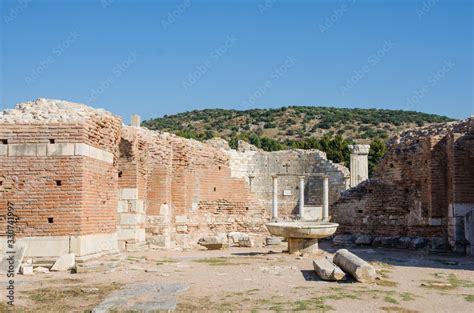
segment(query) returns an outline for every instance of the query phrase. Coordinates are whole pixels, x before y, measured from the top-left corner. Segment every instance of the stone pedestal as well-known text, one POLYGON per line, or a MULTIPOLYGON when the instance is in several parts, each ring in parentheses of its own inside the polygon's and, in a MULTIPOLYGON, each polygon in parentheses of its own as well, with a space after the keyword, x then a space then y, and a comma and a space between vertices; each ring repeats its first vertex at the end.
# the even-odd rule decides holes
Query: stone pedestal
POLYGON ((368 179, 368 156, 370 148, 370 145, 348 145, 351 153, 350 158, 350 187, 354 187, 364 180, 368 179))
POLYGON ((291 253, 316 253, 319 251, 318 244, 318 239, 314 239, 294 238, 288 238, 288 252, 291 253))

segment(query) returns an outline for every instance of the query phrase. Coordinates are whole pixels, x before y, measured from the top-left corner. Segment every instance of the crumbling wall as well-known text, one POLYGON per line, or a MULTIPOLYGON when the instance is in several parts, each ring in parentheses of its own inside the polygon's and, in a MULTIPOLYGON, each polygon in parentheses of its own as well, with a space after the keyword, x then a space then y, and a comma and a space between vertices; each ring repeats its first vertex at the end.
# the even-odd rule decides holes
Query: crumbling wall
POLYGON ((120 118, 103 111, 92 110, 85 106, 62 101, 39 99, 33 102, 20 104, 14 109, 0 112, 0 227, 1 235, 5 235, 6 226, 7 204, 13 207, 17 221, 15 225, 15 235, 21 241, 31 243, 26 254, 33 256, 56 256, 73 251, 80 256, 116 249, 116 223, 117 181, 114 161, 118 154, 116 148, 118 144, 121 122, 120 118))
POLYGON ((266 152, 244 142, 239 142, 239 150, 231 150, 222 140, 214 139, 209 143, 219 148, 229 156, 231 173, 233 177, 244 179, 249 185, 251 190, 256 196, 259 206, 264 207, 268 215, 271 211, 273 186, 272 181, 272 175, 278 174, 278 206, 279 216, 283 218, 289 218, 298 213, 299 189, 299 175, 305 175, 305 217, 322 217, 323 191, 323 176, 329 176, 329 204, 334 203, 339 197, 342 192, 348 188, 349 178, 349 172, 347 168, 327 160, 325 153, 318 150, 289 150, 270 152, 266 152))
POLYGON ((462 221, 466 212, 474 208, 472 200, 474 192, 474 177, 472 169, 474 145, 472 145, 472 119, 462 121, 424 127, 406 132, 391 141, 387 153, 377 167, 373 178, 345 192, 334 205, 334 221, 339 223, 338 234, 366 234, 376 237, 421 237, 436 241, 435 246, 442 247, 450 246, 455 247, 458 242, 465 240, 462 221))
POLYGON ((146 216, 146 225, 147 241, 153 245, 167 247, 174 245, 187 246, 195 244, 199 236, 215 232, 238 230, 247 231, 264 231, 264 210, 259 208, 244 179, 232 178, 228 158, 226 154, 206 144, 164 133, 152 131, 142 128, 124 126, 122 131, 121 156, 119 160, 119 183, 120 187, 137 188, 138 199, 143 199, 146 216))

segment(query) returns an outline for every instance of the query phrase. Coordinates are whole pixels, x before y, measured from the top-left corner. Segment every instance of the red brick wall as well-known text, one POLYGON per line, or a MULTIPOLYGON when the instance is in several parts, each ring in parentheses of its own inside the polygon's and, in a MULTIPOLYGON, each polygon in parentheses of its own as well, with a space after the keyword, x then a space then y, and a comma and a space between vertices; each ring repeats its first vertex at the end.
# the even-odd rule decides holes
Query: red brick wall
POLYGON ((88 158, 84 158, 82 165, 82 185, 81 224, 80 235, 88 234, 109 233, 115 232, 117 223, 117 203, 118 199, 117 168, 111 164, 101 161, 88 158))
MULTIPOLYGON (((18 220, 16 233, 17 237, 28 236, 47 236, 76 235, 114 232, 116 224, 117 188, 117 167, 113 164, 81 156, 0 156, 0 230, 4 235, 8 200, 13 203, 18 220), (56 181, 61 181, 59 186, 56 181)), ((56 143, 84 143, 112 153, 117 156, 119 135, 121 127, 121 120, 115 117, 102 119, 98 121, 90 120, 81 124, 61 124, 23 125, 3 124, 0 128, 0 139, 8 139, 8 144, 29 143, 50 143, 51 138, 56 143)))
POLYGON ((456 203, 474 203, 474 134, 467 134, 460 137, 455 141, 454 148, 455 155, 454 153, 455 174, 454 176, 455 186, 454 190, 456 203))
MULTIPOLYGON (((338 233, 368 233, 374 235, 397 236, 424 236, 443 235, 442 228, 438 226, 430 226, 430 221, 432 209, 432 186, 431 181, 432 171, 437 171, 444 156, 438 157, 432 167, 432 145, 436 144, 439 139, 428 137, 421 137, 405 145, 397 145, 391 148, 377 167, 375 178, 345 192, 333 207, 333 220, 340 223, 338 233)), ((440 182, 434 186, 439 189, 440 182)), ((444 151, 441 144, 438 149, 444 151)))
POLYGON ((474 203, 474 137, 468 129, 469 121, 463 121, 408 132, 391 146, 381 163, 377 166, 375 178, 345 192, 333 207, 334 220, 340 224, 338 233, 366 233, 385 236, 433 236, 448 238, 454 230, 447 228, 449 224, 454 225, 449 211, 453 203, 474 203))
POLYGON ((6 225, 7 201, 11 202, 19 219, 16 225, 16 233, 17 237, 28 236, 45 236, 76 235, 80 233, 81 229, 82 201, 82 157, 57 157, 53 158, 41 157, 0 157, 0 179, 3 183, 0 187, 0 217, 1 223, 0 228, 1 234, 5 235, 6 225), (56 186, 56 180, 61 180, 61 186, 56 186), (53 218, 52 224, 48 222, 48 218, 53 218))

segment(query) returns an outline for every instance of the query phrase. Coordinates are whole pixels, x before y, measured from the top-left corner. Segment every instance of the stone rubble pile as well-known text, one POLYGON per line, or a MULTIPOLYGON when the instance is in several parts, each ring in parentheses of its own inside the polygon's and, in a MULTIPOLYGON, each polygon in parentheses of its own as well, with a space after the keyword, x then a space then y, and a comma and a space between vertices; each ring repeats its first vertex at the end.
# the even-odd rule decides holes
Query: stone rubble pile
POLYGON ((35 124, 47 122, 70 123, 76 123, 95 118, 100 119, 113 116, 111 113, 103 109, 96 109, 83 104, 76 103, 60 100, 39 98, 33 101, 21 103, 17 104, 14 109, 7 109, 3 111, 0 111, 0 123, 15 124, 35 124))
POLYGON ((389 141, 389 145, 391 146, 399 144, 408 145, 412 143, 416 143, 420 138, 424 138, 434 136, 445 136, 448 132, 459 133, 467 133, 472 124, 473 117, 460 121, 457 121, 444 123, 432 124, 404 131, 399 136, 395 136, 392 140, 389 141))

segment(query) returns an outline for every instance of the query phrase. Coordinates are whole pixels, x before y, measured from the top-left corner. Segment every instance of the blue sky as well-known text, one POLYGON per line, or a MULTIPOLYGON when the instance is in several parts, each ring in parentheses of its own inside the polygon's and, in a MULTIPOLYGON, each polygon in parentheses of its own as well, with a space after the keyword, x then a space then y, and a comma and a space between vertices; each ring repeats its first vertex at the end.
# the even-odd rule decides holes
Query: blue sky
POLYGON ((301 0, 211 1, 184 0, 178 1, 86 0, 81 1, 1 0, 1 53, 0 108, 41 97, 63 99, 105 108, 126 118, 135 112, 147 118, 202 108, 264 108, 294 105, 406 109, 464 118, 474 113, 473 88, 473 1, 450 0, 398 1, 305 1, 301 0))

